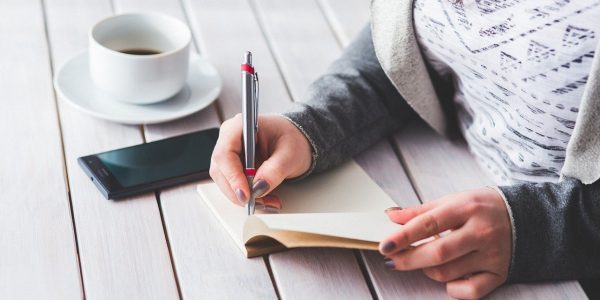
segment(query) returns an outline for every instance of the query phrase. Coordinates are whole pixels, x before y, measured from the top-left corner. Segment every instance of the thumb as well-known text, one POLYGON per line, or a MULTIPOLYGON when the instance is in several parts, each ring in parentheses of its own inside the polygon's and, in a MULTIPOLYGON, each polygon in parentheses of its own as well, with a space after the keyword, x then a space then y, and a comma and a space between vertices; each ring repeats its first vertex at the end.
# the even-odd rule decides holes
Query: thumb
POLYGON ((288 175, 286 168, 286 164, 283 158, 283 155, 279 155, 275 153, 269 159, 265 160, 257 170, 252 188, 252 195, 257 198, 262 197, 272 191, 276 187, 282 183, 282 182, 288 175))

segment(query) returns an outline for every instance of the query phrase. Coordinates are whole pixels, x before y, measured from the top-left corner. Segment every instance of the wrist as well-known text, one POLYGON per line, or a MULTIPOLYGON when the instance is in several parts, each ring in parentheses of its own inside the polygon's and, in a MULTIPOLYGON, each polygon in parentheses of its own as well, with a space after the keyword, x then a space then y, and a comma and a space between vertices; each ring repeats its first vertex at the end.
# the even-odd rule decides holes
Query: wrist
POLYGON ((302 151, 303 161, 308 161, 309 163, 305 166, 303 168, 299 175, 295 176, 292 178, 288 179, 288 181, 295 181, 300 180, 310 175, 314 171, 319 154, 315 143, 314 142, 301 125, 294 121, 294 120, 283 114, 278 115, 283 118, 288 122, 292 124, 295 129, 301 137, 302 143, 306 143, 308 146, 308 151, 302 151))

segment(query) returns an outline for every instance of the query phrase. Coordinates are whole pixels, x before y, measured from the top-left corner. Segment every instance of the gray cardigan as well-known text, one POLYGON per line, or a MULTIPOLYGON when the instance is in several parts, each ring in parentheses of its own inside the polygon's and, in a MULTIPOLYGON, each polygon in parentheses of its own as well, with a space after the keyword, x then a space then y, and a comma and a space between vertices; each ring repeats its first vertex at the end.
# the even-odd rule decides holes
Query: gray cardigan
MULTIPOLYGON (((323 171, 357 154, 385 136, 399 129, 412 118, 420 117, 425 120, 436 120, 437 127, 428 122, 434 128, 445 133, 450 131, 444 106, 428 104, 424 101, 411 103, 407 97, 417 97, 422 93, 432 101, 437 101, 437 95, 430 93, 433 88, 432 82, 436 82, 436 88, 443 86, 444 81, 429 75, 425 78, 416 75, 411 87, 405 89, 392 80, 381 60, 377 57, 370 28, 366 28, 324 75, 310 86, 306 101, 297 104, 284 115, 302 131, 312 144, 313 152, 313 165, 309 173, 323 171)), ((600 181, 584 185, 580 180, 564 175, 561 183, 528 184, 500 187, 512 217, 513 233, 513 256, 509 273, 509 282, 521 282, 555 279, 600 278, 600 181)), ((593 138, 597 138, 600 134, 596 131, 593 138)))

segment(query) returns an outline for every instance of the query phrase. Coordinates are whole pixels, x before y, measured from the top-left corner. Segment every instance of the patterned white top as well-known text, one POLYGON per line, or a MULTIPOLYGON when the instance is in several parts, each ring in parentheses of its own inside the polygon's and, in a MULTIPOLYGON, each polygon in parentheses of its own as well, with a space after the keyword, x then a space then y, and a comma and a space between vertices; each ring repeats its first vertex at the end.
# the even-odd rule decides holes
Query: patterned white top
POLYGON ((566 147, 572 132, 600 32, 600 0, 463 0, 453 4, 451 0, 414 0, 414 21, 418 40, 425 57, 436 72, 445 78, 453 78, 456 92, 454 96, 461 128, 470 148, 484 169, 488 171, 498 184, 513 184, 521 182, 556 182, 564 162, 566 147))

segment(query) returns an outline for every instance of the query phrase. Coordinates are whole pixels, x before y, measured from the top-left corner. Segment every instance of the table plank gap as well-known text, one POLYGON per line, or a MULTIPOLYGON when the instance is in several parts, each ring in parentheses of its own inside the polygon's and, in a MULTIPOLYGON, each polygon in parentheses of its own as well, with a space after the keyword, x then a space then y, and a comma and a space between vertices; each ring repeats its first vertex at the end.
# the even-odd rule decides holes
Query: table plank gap
MULTIPOLYGON (((81 264, 79 241, 75 219, 72 197, 70 187, 69 175, 67 169, 66 163, 67 159, 64 142, 62 125, 60 121, 60 113, 58 101, 59 97, 57 94, 55 89, 53 89, 53 93, 55 106, 55 112, 57 116, 57 123, 59 128, 60 136, 61 152, 63 160, 63 173, 66 183, 69 202, 69 209, 71 221, 73 228, 77 257, 77 262, 79 270, 80 282, 83 297, 85 298, 86 292, 81 264)), ((47 13, 46 0, 41 0, 44 23, 44 29, 46 41, 48 45, 48 59, 50 62, 51 77, 53 78, 55 74, 54 65, 52 61, 53 54, 52 53, 52 47, 49 33, 47 23, 48 18, 47 13)))
POLYGON ((180 300, 184 298, 183 297, 181 289, 180 282, 176 266, 174 262, 174 255, 172 250, 171 241, 166 225, 164 214, 164 211, 162 207, 162 202, 160 192, 155 192, 155 196, 158 202, 159 207, 159 211, 164 234, 167 245, 168 250, 175 281, 177 288, 178 295, 180 300))
POLYGON ((324 3, 323 1, 319 0, 315 0, 324 18, 327 22, 330 30, 336 41, 342 48, 346 47, 350 43, 349 39, 339 32, 340 25, 338 24, 337 19, 332 14, 331 8, 330 8, 328 3, 324 3))
MULTIPOLYGON (((70 189, 69 177, 66 165, 67 158, 65 151, 62 125, 60 121, 60 112, 58 106, 58 96, 54 88, 52 91, 54 106, 54 112, 57 116, 56 121, 60 137, 60 148, 62 159, 62 171, 66 186, 69 210, 69 215, 73 230, 73 236, 75 244, 75 248, 79 275, 79 283, 81 287, 81 291, 82 297, 85 297, 85 288, 81 266, 78 235, 74 215, 72 199, 70 189)), ((46 0, 40 0, 44 26, 44 33, 47 46, 47 55, 51 77, 53 79, 55 72, 52 60, 52 47, 49 35, 47 23, 47 15, 46 0)))
POLYGON ((329 23, 332 31, 334 32, 338 41, 343 47, 347 46, 369 21, 370 14, 369 13, 369 0, 317 0, 321 9, 329 23))
POLYGON ((410 183, 417 196, 419 203, 423 204, 423 194, 420 190, 413 173, 411 171, 408 167, 408 165, 399 148, 393 137, 388 138, 389 143, 390 141, 391 146, 403 169, 407 176, 408 180, 410 183))
POLYGON ((281 61, 277 56, 278 52, 273 49, 275 44, 272 40, 272 38, 267 30, 265 30, 266 26, 264 23, 264 18, 261 14, 261 10, 257 8, 257 3, 253 0, 247 0, 248 4, 251 9, 254 16, 257 21, 260 30, 268 48, 271 54, 275 58, 274 62, 283 80, 282 81, 286 91, 293 102, 293 95, 289 85, 289 81, 286 77, 286 72, 283 71, 279 61, 281 61))
POLYGON ((483 172, 469 152, 466 144, 463 139, 448 140, 430 130, 425 123, 419 120, 415 120, 394 136, 394 140, 408 171, 415 180, 416 188, 421 194, 421 198, 423 202, 432 200, 449 193, 493 184, 492 180, 483 172))
POLYGON ((269 255, 267 254, 262 256, 263 259, 267 268, 271 282, 275 290, 277 299, 281 299, 281 294, 280 296, 279 290, 277 286, 277 282, 271 266, 269 258, 269 255))
MULTIPOLYGON (((58 96, 53 87, 52 92, 54 107, 54 112, 57 117, 55 121, 58 128, 59 135, 60 149, 63 164, 62 165, 62 171, 65 182, 66 189, 69 196, 69 207, 72 212, 72 207, 70 195, 70 189, 67 170, 66 165, 66 157, 64 147, 64 140, 62 136, 62 126, 60 122, 60 112, 58 108, 58 96)), ((44 27, 44 37, 46 44, 46 56, 48 60, 48 65, 50 73, 50 78, 53 78, 55 73, 54 67, 52 61, 52 47, 48 32, 47 21, 46 4, 46 0, 40 0, 41 6, 41 10, 44 27)), ((74 229, 75 233, 75 224, 73 222, 74 229)), ((76 239, 76 233, 75 236, 76 239)))
POLYGON ((371 279, 369 269, 367 265, 368 263, 364 258, 362 253, 364 252, 377 253, 374 251, 368 251, 354 250, 353 253, 358 264, 362 275, 364 279, 367 284, 369 291, 371 295, 372 299, 377 300, 379 299, 377 291, 371 279))
POLYGON ((363 299, 372 298, 369 290, 356 259, 351 250, 345 250, 330 248, 305 248, 303 249, 295 249, 273 254, 269 257, 275 279, 276 279, 280 294, 283 299, 363 299))
POLYGON ((222 117, 225 121, 241 111, 240 96, 240 75, 239 67, 244 51, 252 50, 253 58, 260 76, 261 91, 260 106, 260 113, 275 113, 281 111, 291 103, 281 75, 249 5, 246 0, 234 0, 212 1, 205 0, 197 1, 183 0, 184 5, 189 12, 192 29, 196 32, 196 36, 202 40, 203 53, 213 61, 223 78, 232 78, 224 81, 223 91, 219 100, 219 105, 223 113, 222 117))

